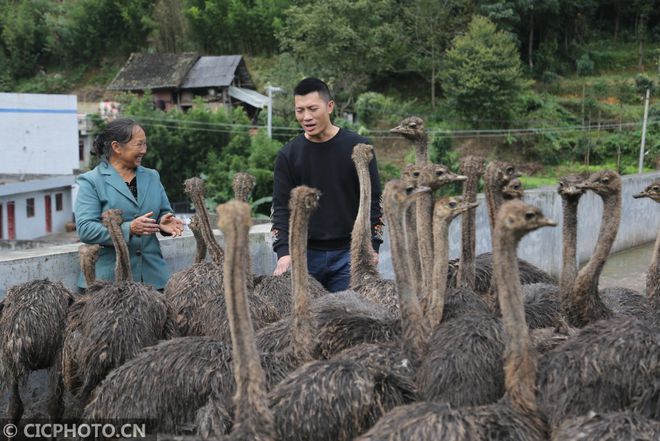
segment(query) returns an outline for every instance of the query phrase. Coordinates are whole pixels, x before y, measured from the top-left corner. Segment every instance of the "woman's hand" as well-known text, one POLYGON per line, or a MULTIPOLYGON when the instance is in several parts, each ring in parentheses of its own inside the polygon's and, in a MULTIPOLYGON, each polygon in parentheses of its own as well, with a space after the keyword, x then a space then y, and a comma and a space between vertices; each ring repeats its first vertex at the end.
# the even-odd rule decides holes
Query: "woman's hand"
POLYGON ((155 219, 152 219, 153 212, 149 212, 145 214, 136 218, 131 222, 130 227, 130 231, 132 235, 138 236, 154 234, 160 231, 160 228, 155 219))
POLYGON ((161 217, 159 226, 161 231, 170 234, 174 237, 181 236, 184 230, 184 224, 182 220, 176 217, 171 213, 167 213, 161 217))

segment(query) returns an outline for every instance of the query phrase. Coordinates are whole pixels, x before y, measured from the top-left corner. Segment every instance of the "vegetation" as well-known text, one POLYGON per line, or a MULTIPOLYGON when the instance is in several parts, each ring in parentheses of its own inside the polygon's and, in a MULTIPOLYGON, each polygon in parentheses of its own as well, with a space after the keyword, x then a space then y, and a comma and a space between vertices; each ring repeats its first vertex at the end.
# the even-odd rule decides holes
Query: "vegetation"
MULTIPOLYGON (((645 165, 653 168, 660 160, 660 101, 657 97, 660 68, 660 0, 603 1, 565 0, 518 1, 508 0, 375 0, 63 0, 0 0, 0 91, 62 93, 106 86, 132 51, 194 51, 210 54, 242 53, 260 91, 269 83, 285 89, 275 97, 273 141, 260 131, 251 133, 247 117, 239 110, 210 112, 199 105, 187 113, 155 111, 148 96, 142 99, 124 97, 123 113, 138 117, 148 132, 151 149, 146 163, 159 169, 172 200, 185 200, 180 183, 184 177, 202 174, 208 178, 210 199, 219 203, 229 198, 231 174, 241 169, 255 174, 258 180, 254 198, 261 213, 267 214, 272 181, 272 163, 278 148, 297 132, 290 106, 292 86, 304 76, 315 75, 328 80, 338 104, 335 121, 369 136, 377 148, 382 180, 398 175, 404 144, 386 131, 401 118, 416 113, 426 119, 431 135, 431 158, 455 168, 460 155, 474 151, 527 164, 528 185, 539 185, 569 171, 596 166, 611 166, 623 171, 636 169, 645 91, 651 91, 645 165), (339 118, 352 111, 356 117, 354 124, 339 118)), ((258 123, 265 124, 263 111, 258 123)))

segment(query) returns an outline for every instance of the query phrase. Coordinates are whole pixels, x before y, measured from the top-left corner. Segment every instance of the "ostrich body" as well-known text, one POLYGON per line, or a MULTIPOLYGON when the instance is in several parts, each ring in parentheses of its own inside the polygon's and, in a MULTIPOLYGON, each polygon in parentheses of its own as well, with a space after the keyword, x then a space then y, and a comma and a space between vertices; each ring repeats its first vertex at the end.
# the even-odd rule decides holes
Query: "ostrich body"
MULTIPOLYGON (((660 230, 657 235, 651 262, 646 278, 646 293, 648 300, 651 304, 656 314, 656 318, 660 321, 659 313, 660 315, 660 262, 657 255, 660 253, 660 230)), ((647 197, 660 204, 660 181, 657 181, 650 185, 643 191, 633 196, 635 198, 640 198, 647 197)))
POLYGON ((385 214, 390 227, 393 253, 393 263, 397 277, 397 291, 401 300, 402 334, 402 345, 399 349, 388 352, 375 345, 358 346, 341 354, 335 359, 327 361, 313 361, 300 367, 274 388, 271 394, 271 407, 274 412, 279 438, 289 440, 348 440, 364 431, 382 412, 378 405, 394 405, 412 395, 410 379, 399 371, 400 382, 385 378, 386 366, 391 366, 393 359, 400 359, 402 353, 413 365, 420 356, 424 343, 424 322, 416 295, 409 287, 403 241, 403 219, 412 194, 418 194, 425 190, 407 189, 411 192, 406 194, 406 187, 398 180, 386 184, 383 194, 385 214))
POLYGON ((364 441, 387 440, 420 440, 440 438, 450 440, 466 440, 499 439, 528 441, 547 439, 547 427, 537 408, 534 387, 536 360, 529 346, 529 338, 524 316, 522 287, 517 276, 516 247, 521 238, 527 233, 541 227, 555 224, 543 217, 539 209, 518 201, 510 201, 503 205, 497 219, 494 244, 495 274, 499 290, 499 297, 505 331, 507 336, 504 367, 505 375, 505 395, 498 403, 485 406, 452 409, 450 405, 424 402, 400 407, 383 416, 376 425, 358 440, 364 441))
POLYGON ((174 321, 172 312, 162 295, 150 287, 132 280, 128 249, 120 227, 123 220, 121 210, 109 210, 103 213, 102 221, 110 233, 117 256, 114 283, 102 286, 91 295, 81 297, 72 307, 75 318, 69 321, 66 331, 63 369, 65 384, 83 403, 87 401, 92 391, 110 371, 135 356, 142 348, 156 344, 159 340, 171 337, 174 333, 174 321))
POLYGON ((585 416, 565 420, 553 434, 552 441, 573 440, 596 441, 615 441, 624 440, 647 441, 657 441, 660 437, 660 423, 643 417, 633 412, 614 412, 599 414, 591 412, 585 416))
POLYGON ((74 297, 60 282, 51 282, 47 280, 36 280, 10 287, 7 291, 0 317, 0 378, 4 379, 0 385, 0 389, 10 386, 10 399, 7 411, 7 417, 14 425, 19 423, 24 410, 19 390, 20 383, 26 380, 31 371, 50 368, 48 392, 48 414, 53 421, 60 418, 63 410, 62 399, 62 383, 61 360, 63 339, 67 310, 74 297))
MULTIPOLYGON (((456 286, 460 288, 475 289, 475 280, 476 232, 476 211, 469 211, 462 216, 461 239, 461 253, 456 286)), ((461 173, 467 177, 463 184, 463 200, 467 203, 476 203, 479 179, 484 174, 484 158, 479 156, 467 156, 461 159, 460 167, 461 173)))

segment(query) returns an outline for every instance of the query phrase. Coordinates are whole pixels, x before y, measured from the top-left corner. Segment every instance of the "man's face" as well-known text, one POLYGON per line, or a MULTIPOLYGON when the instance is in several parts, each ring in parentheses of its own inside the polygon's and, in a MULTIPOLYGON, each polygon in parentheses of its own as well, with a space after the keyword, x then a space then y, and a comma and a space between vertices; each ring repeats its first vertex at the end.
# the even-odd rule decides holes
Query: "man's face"
POLYGON ((332 100, 325 102, 318 92, 313 92, 306 95, 295 95, 294 98, 296 119, 304 130, 307 138, 313 138, 322 137, 323 133, 331 126, 330 115, 334 107, 334 103, 332 100))

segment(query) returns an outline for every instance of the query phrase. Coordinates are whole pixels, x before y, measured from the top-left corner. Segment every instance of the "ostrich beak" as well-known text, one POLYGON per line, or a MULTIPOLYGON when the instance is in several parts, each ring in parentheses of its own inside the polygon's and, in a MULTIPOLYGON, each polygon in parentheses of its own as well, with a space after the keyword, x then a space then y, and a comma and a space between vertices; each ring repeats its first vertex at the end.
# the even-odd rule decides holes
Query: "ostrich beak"
POLYGON ((557 226, 557 222, 554 221, 554 220, 547 218, 543 217, 545 218, 540 219, 539 222, 541 225, 542 226, 553 226, 551 227, 557 226))
POLYGON ((633 198, 637 199, 641 198, 648 197, 648 194, 644 191, 633 195, 633 198))
POLYGON ((464 175, 455 175, 452 179, 455 181, 466 181, 468 177, 464 175))
POLYGON ((404 128, 400 125, 395 127, 391 129, 390 128, 390 133, 399 134, 405 133, 404 132, 404 128))

